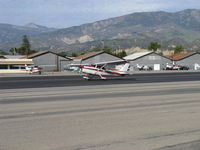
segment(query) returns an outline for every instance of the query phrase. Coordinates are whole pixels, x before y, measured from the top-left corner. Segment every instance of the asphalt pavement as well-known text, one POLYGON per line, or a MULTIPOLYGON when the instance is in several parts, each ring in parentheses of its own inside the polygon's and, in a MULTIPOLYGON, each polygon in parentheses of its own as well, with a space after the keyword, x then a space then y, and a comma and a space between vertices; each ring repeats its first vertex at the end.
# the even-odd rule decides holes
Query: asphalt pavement
POLYGON ((0 77, 0 150, 99 150, 200 150, 200 121, 199 117, 200 111, 200 73, 196 72, 182 73, 174 73, 144 73, 128 76, 124 78, 112 78, 105 80, 95 79, 91 81, 87 81, 78 76, 66 76, 62 75, 54 76, 42 76, 0 77))
POLYGON ((110 77, 109 76, 107 80, 102 80, 97 77, 96 77, 90 81, 84 80, 81 75, 51 75, 48 76, 44 75, 34 75, 28 76, 28 75, 16 77, 15 76, 7 77, 1 77, 0 80, 0 89, 9 89, 24 88, 28 88, 49 87, 56 87, 77 86, 99 85, 127 84, 146 83, 167 82, 171 82, 192 81, 200 81, 200 72, 176 72, 170 73, 172 72, 168 73, 139 73, 123 77, 110 77))

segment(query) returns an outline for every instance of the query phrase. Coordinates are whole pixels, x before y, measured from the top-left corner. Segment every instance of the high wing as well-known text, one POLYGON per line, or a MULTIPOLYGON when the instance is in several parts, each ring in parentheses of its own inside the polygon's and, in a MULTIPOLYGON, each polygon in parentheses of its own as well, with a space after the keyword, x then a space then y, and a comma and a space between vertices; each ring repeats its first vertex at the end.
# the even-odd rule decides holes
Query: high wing
POLYGON ((131 64, 127 63, 125 64, 119 69, 104 69, 104 68, 106 64, 100 67, 89 65, 81 65, 80 68, 82 73, 84 73, 84 74, 83 78, 88 80, 92 78, 92 76, 98 76, 102 79, 106 79, 106 76, 123 76, 128 75, 128 72, 130 65, 131 64))

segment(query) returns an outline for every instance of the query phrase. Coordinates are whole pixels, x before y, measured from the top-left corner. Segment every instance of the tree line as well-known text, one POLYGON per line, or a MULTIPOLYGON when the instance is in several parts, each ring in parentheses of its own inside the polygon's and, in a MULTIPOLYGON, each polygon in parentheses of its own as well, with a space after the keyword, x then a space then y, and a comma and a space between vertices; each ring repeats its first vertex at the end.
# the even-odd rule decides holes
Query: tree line
MULTIPOLYGON (((122 58, 126 56, 127 56, 127 54, 125 50, 119 51, 121 52, 116 52, 116 50, 111 47, 107 46, 105 46, 101 48, 94 48, 91 50, 90 51, 90 52, 95 51, 103 51, 105 52, 116 56, 122 58)), ((150 42, 147 48, 148 48, 148 50, 156 52, 157 50, 161 48, 161 44, 160 44, 157 42, 150 42)), ((77 57, 77 56, 85 54, 84 52, 80 53, 76 53, 74 52, 70 54, 67 52, 62 52, 58 53, 58 54, 65 57, 66 56, 77 57)), ((178 45, 173 48, 174 54, 180 53, 184 51, 184 47, 182 45, 178 45)))
MULTIPOLYGON (((160 44, 157 42, 151 42, 148 47, 148 49, 153 51, 156 52, 160 47, 161 49, 161 44, 160 44)), ((178 45, 173 48, 174 54, 180 53, 184 51, 184 47, 182 45, 178 45)))
MULTIPOLYGON (((22 42, 20 46, 21 47, 15 48, 11 48, 9 51, 10 54, 13 55, 27 55, 38 51, 34 50, 31 50, 31 45, 29 41, 27 36, 25 34, 22 38, 22 42)), ((107 46, 105 46, 101 48, 94 48, 89 51, 103 51, 110 54, 114 55, 121 58, 125 57, 127 55, 124 49, 119 52, 115 52, 117 51, 113 49, 114 48, 107 46)), ((156 52, 157 50, 161 48, 161 44, 157 42, 150 42, 147 48, 152 51, 156 52)), ((59 52, 58 54, 65 57, 65 56, 78 57, 76 56, 84 54, 84 52, 82 53, 78 53, 72 52, 71 54, 67 52, 59 52)), ((174 54, 180 53, 184 51, 184 47, 182 45, 178 45, 173 48, 174 54)), ((2 55, 7 54, 4 51, 0 50, 0 55, 2 55)))

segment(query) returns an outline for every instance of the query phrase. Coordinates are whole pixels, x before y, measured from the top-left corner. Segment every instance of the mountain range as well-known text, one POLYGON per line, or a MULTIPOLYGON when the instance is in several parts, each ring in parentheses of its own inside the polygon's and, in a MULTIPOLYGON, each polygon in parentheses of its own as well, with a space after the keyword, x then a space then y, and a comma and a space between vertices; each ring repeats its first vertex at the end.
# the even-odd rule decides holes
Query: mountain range
POLYGON ((37 49, 57 51, 77 51, 81 52, 86 51, 95 47, 99 47, 108 46, 112 47, 116 49, 124 49, 134 47, 139 47, 146 48, 150 42, 157 42, 161 43, 163 49, 170 49, 176 45, 183 45, 186 49, 191 50, 198 50, 200 47, 200 10, 196 9, 188 9, 181 11, 172 13, 168 12, 158 11, 160 12, 139 12, 117 17, 99 21, 92 23, 85 24, 68 28, 58 29, 41 26, 32 23, 24 26, 18 26, 6 24, 0 24, 0 49, 8 50, 12 47, 19 47, 21 40, 22 35, 26 35, 28 36, 33 49, 37 49))

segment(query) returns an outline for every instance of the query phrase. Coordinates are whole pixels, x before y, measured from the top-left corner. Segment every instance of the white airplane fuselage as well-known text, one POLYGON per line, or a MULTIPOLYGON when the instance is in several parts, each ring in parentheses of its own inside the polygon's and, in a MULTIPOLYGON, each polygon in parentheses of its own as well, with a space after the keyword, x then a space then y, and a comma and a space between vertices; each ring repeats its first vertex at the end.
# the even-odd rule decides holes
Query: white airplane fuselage
POLYGON ((83 66, 82 71, 83 73, 95 75, 111 75, 109 73, 105 72, 105 70, 97 68, 90 66, 83 66))
POLYGON ((115 70, 108 70, 104 69, 91 66, 86 65, 84 66, 80 66, 82 72, 88 76, 84 76, 84 78, 89 79, 88 75, 95 75, 99 76, 103 79, 106 79, 105 75, 106 76, 123 76, 128 74, 127 69, 128 71, 129 65, 130 64, 126 65, 128 64, 125 64, 125 69, 121 68, 123 69, 115 70))

